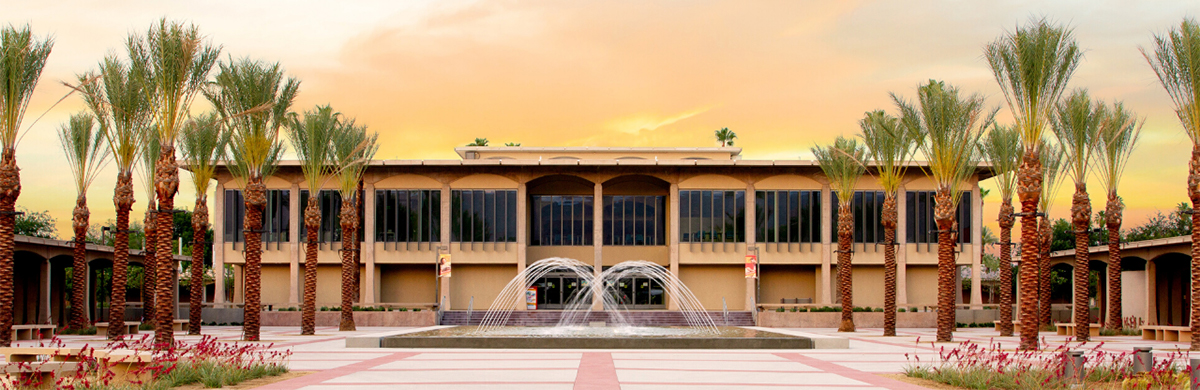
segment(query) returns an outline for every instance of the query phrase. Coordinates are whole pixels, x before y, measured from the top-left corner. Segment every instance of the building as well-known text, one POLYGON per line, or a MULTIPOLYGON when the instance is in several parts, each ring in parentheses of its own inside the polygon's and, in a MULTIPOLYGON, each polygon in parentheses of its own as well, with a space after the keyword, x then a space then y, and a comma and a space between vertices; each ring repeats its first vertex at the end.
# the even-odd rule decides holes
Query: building
MULTIPOLYGON (((627 260, 647 260, 663 266, 679 277, 708 309, 750 310, 756 304, 806 297, 819 304, 836 304, 832 229, 835 204, 828 184, 814 160, 741 160, 739 148, 461 147, 458 160, 374 160, 365 173, 362 259, 360 305, 449 303, 448 309, 487 309, 501 289, 531 262, 551 257, 578 259, 599 270, 627 260), (435 263, 440 252, 452 255, 452 277, 435 278, 435 263), (746 255, 758 254, 761 280, 745 278, 746 255)), ((267 183, 270 201, 265 214, 262 303, 277 306, 299 306, 303 284, 303 228, 300 216, 308 197, 297 161, 285 161, 267 183)), ((932 180, 913 168, 899 198, 899 305, 913 306, 936 305, 936 239, 932 217, 932 180)), ((884 198, 874 177, 864 175, 855 194, 854 305, 882 306, 884 233, 878 219, 884 198)), ((224 297, 225 286, 216 286, 216 302, 242 302, 243 218, 240 184, 224 167, 218 170, 214 215, 216 265, 232 264, 235 269, 233 296, 224 297)), ((319 196, 323 210, 317 290, 318 307, 340 303, 340 230, 336 221, 341 197, 334 191, 323 191, 319 196)), ((973 283, 980 283, 981 204, 978 181, 992 176, 985 166, 968 182, 960 211, 959 264, 972 267, 973 283)), ((622 299, 636 309, 674 309, 662 288, 647 279, 624 280, 622 299)), ((537 281, 539 309, 559 309, 580 282, 568 274, 553 273, 537 281)), ((982 305, 981 289, 976 286, 964 303, 982 305)))
MULTIPOLYGON (((1188 326, 1190 309, 1191 236, 1179 236, 1167 238, 1121 243, 1121 282, 1122 316, 1126 318, 1135 317, 1143 320, 1146 325, 1188 326)), ((1106 299, 1109 286, 1106 275, 1109 262, 1107 245, 1089 247, 1089 271, 1098 274, 1099 285, 1095 294, 1089 299, 1094 313, 1107 313, 1106 299)), ((1075 249, 1051 252, 1052 269, 1064 270, 1068 279, 1072 278, 1075 259, 1075 249)), ((1069 293, 1051 300, 1065 307, 1070 305, 1073 298, 1069 293)), ((1061 320, 1070 320, 1070 312, 1064 312, 1061 320)), ((1107 316, 1098 316, 1101 320, 1107 316)))

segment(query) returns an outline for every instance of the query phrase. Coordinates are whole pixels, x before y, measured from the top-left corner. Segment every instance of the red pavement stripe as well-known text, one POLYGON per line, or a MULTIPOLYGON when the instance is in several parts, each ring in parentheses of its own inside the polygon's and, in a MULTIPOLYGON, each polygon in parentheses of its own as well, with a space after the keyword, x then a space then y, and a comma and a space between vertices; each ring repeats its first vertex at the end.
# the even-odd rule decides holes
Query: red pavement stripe
POLYGON ((371 359, 348 365, 335 369, 325 370, 306 375, 289 380, 273 383, 257 389, 280 390, 295 390, 306 386, 319 384, 322 382, 355 372, 366 370, 376 366, 400 360, 417 355, 417 353, 409 352, 400 352, 377 358, 371 359))
POLYGON ((867 383, 871 385, 896 390, 928 390, 927 388, 907 383, 866 372, 853 369, 796 353, 776 353, 776 355, 797 362, 804 364, 827 373, 836 374, 847 378, 856 380, 867 383))
POLYGON ((581 358, 573 390, 620 390, 620 385, 611 353, 603 352, 585 352, 581 358))

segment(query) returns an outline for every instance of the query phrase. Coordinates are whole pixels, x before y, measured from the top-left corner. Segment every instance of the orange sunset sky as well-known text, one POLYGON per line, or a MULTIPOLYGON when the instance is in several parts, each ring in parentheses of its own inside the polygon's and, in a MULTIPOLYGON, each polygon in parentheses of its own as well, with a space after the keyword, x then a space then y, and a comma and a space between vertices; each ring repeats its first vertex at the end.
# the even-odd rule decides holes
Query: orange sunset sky
MULTIPOLYGON (((48 210, 58 220, 59 238, 68 238, 75 192, 54 131, 84 105, 76 95, 49 109, 69 91, 61 83, 95 67, 106 53, 121 53, 128 33, 142 33, 159 17, 196 23, 206 37, 223 48, 222 57, 246 57, 279 62, 302 83, 296 111, 327 103, 381 134, 380 159, 457 159, 452 149, 484 136, 495 145, 516 141, 526 146, 715 146, 712 131, 725 126, 735 131, 745 159, 810 159, 809 147, 858 132, 857 121, 866 110, 893 109, 888 92, 912 97, 918 84, 933 77, 987 96, 990 105, 1003 105, 1003 98, 981 54, 984 45, 1029 19, 1042 16, 1072 26, 1085 57, 1070 84, 1106 101, 1120 100, 1147 119, 1143 139, 1123 182, 1127 227, 1144 221, 1148 213, 1185 201, 1186 162, 1190 145, 1161 86, 1138 49, 1185 18, 1200 14, 1200 4, 1193 1, 1063 1, 1042 3, 1021 1, 810 1, 528 1, 344 1, 205 1, 201 2, 115 1, 60 2, 2 0, 0 18, 6 24, 30 24, 37 35, 51 35, 56 43, 24 123, 28 130, 17 151, 24 183, 19 205, 35 210, 48 210)), ((112 191, 116 172, 110 165, 89 192, 93 224, 113 218, 112 191)), ((1056 219, 1067 215, 1070 190, 1059 191, 1052 214, 1056 219)), ((191 209, 195 193, 183 185, 175 204, 191 209)), ((991 195, 985 207, 985 223, 994 227, 997 195, 991 195)), ((1103 209, 1100 183, 1091 181, 1094 210, 1103 209)), ((139 220, 146 203, 140 190, 134 218, 139 220)), ((208 103, 200 98, 192 110, 208 110, 208 103)), ((1010 123, 1009 110, 1003 107, 999 121, 1010 123)))

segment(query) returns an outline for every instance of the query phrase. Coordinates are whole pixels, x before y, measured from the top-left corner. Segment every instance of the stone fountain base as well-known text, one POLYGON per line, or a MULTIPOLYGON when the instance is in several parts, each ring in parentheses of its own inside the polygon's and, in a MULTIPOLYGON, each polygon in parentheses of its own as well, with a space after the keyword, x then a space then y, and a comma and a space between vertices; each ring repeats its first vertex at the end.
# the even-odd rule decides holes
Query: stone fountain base
POLYGON ((715 332, 689 328, 625 327, 503 327, 487 333, 478 333, 475 327, 464 326, 446 328, 382 337, 379 346, 385 348, 458 348, 481 349, 814 349, 813 338, 742 327, 719 327, 715 332))

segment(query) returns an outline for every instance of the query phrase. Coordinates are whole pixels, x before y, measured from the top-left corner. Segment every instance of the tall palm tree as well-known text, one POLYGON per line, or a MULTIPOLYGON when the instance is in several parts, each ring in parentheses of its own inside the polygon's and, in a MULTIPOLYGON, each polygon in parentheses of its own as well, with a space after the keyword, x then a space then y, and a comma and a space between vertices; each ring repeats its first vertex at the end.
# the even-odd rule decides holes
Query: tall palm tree
POLYGON ((736 133, 732 131, 727 128, 722 128, 715 131, 715 136, 718 142, 721 142, 721 147, 733 146, 734 141, 737 137, 736 133))
POLYGON ((315 314, 316 276, 318 265, 318 237, 321 221, 319 194, 321 189, 334 172, 333 160, 331 155, 333 135, 341 129, 341 114, 326 105, 305 112, 302 120, 296 117, 291 118, 288 123, 289 138, 299 160, 308 194, 308 203, 304 211, 305 241, 304 287, 302 308, 301 335, 315 335, 315 314))
POLYGON ((289 109, 299 89, 299 81, 292 78, 285 79, 280 65, 244 59, 221 64, 212 89, 207 89, 204 93, 229 128, 229 169, 242 186, 246 213, 244 218, 245 244, 245 285, 244 338, 250 341, 259 340, 261 300, 261 269, 263 213, 267 200, 265 181, 276 169, 284 146, 279 138, 280 128, 286 124, 289 109))
POLYGON ((79 77, 85 101, 92 113, 96 117, 117 170, 117 176, 113 199, 116 210, 116 224, 114 234, 114 248, 108 338, 116 339, 124 335, 126 329, 124 325, 129 255, 129 219, 135 199, 133 185, 133 170, 142 147, 151 117, 149 106, 150 101, 144 97, 150 95, 146 77, 145 61, 132 61, 127 65, 114 56, 108 56, 100 65, 99 74, 86 74, 79 77))
POLYGON ((851 269, 854 221, 852 212, 854 191, 857 181, 865 171, 864 161, 867 154, 866 147, 857 143, 855 139, 849 139, 839 136, 832 145, 824 147, 817 146, 811 149, 823 172, 830 181, 831 188, 835 191, 839 202, 837 222, 838 246, 837 273, 841 304, 841 321, 838 332, 855 332, 855 327, 852 314, 853 305, 851 269))
MULTIPOLYGON (((1173 29, 1163 35, 1156 35, 1152 57, 1144 47, 1140 49, 1155 72, 1171 99, 1181 123, 1193 144, 1193 148, 1189 166, 1187 194, 1192 203, 1192 244, 1191 281, 1200 280, 1200 27, 1194 19, 1187 18, 1182 21, 1178 29, 1173 29)), ((1191 300, 1190 326, 1193 333, 1200 332, 1200 283, 1191 283, 1191 300)), ((1193 338, 1190 347, 1192 351, 1200 350, 1200 338, 1193 338)))
POLYGON ((141 174, 142 178, 143 190, 147 198, 147 207, 144 214, 143 227, 143 261, 142 284, 143 322, 154 323, 157 319, 156 313, 158 308, 156 304, 160 296, 158 292, 159 278, 158 265, 160 261, 172 262, 169 250, 165 252, 158 252, 158 221, 155 217, 156 207, 154 176, 161 146, 158 140, 158 133, 150 127, 143 138, 144 143, 141 147, 139 156, 142 164, 141 174))
POLYGON ((1000 231, 999 244, 1000 248, 998 274, 999 272, 1000 297, 998 330, 1001 336, 1008 337, 1013 336, 1013 299, 1011 266, 1012 262, 1012 229, 1015 224, 1014 209, 1012 203, 1012 199, 1016 183, 1016 170, 1021 158, 1021 143, 1020 134, 1014 127, 994 126, 985 137, 980 147, 991 164, 996 176, 996 182, 1001 198, 998 220, 1000 231))
POLYGON ((201 335, 203 296, 205 286, 204 269, 205 254, 209 244, 206 240, 208 225, 207 191, 215 175, 215 168, 225 157, 230 132, 225 132, 217 114, 209 113, 192 119, 186 122, 179 135, 179 147, 184 162, 191 172, 192 182, 196 197, 192 218, 193 238, 190 271, 190 293, 188 334, 201 335))
POLYGON ((156 272, 160 282, 155 286, 158 297, 155 303, 156 329, 155 343, 165 346, 173 343, 174 304, 171 300, 177 288, 170 281, 176 267, 171 259, 173 230, 174 197, 178 190, 179 176, 175 147, 179 130, 190 114, 190 105, 208 79, 209 72, 217 60, 221 48, 205 44, 196 26, 161 20, 147 31, 144 41, 130 46, 144 51, 148 66, 151 82, 154 86, 153 108, 155 115, 154 129, 158 137, 160 152, 153 177, 157 203, 156 220, 156 253, 159 257, 156 272))
POLYGON ((1049 216, 1053 201, 1060 187, 1061 174, 1065 160, 1063 151, 1059 146, 1043 139, 1039 151, 1042 168, 1043 184, 1039 201, 1038 235, 1036 239, 1036 256, 1034 260, 1038 270, 1038 277, 1036 281, 1036 294, 1039 305, 1036 318, 1038 325, 1051 325, 1052 306, 1051 299, 1051 273, 1049 257, 1052 235, 1052 221, 1049 216))
POLYGON ((958 238, 958 222, 956 218, 959 203, 962 198, 962 188, 976 173, 981 157, 977 146, 986 128, 992 123, 997 109, 987 110, 984 106, 984 97, 978 93, 963 97, 957 88, 940 81, 930 80, 927 84, 918 88, 917 106, 893 94, 893 99, 900 110, 902 123, 929 162, 929 174, 936 184, 934 218, 938 231, 938 316, 937 341, 952 341, 952 335, 955 325, 955 293, 958 288, 955 282, 956 265, 955 261, 958 238))
POLYGON ((19 170, 15 156, 20 133, 20 126, 31 97, 53 45, 52 39, 39 40, 33 36, 28 25, 18 29, 8 25, 0 30, 0 149, 0 227, 0 347, 8 347, 11 343, 11 326, 13 322, 13 263, 15 230, 16 202, 21 190, 19 170))
POLYGON ((898 119, 881 110, 869 112, 858 122, 862 131, 861 136, 869 151, 870 157, 877 171, 880 184, 885 193, 885 197, 880 217, 885 236, 884 281, 884 336, 895 336, 896 316, 896 285, 897 281, 896 234, 898 220, 897 203, 898 191, 906 172, 906 165, 913 156, 916 148, 916 142, 911 133, 904 130, 898 119))
POLYGON ((1106 328, 1119 330, 1122 326, 1121 273, 1121 265, 1120 232, 1123 214, 1123 205, 1117 191, 1122 176, 1131 154, 1140 138, 1140 133, 1144 120, 1140 120, 1135 113, 1126 109, 1121 102, 1115 102, 1102 123, 1099 138, 1099 144, 1095 162, 1098 175, 1105 188, 1107 196, 1107 203, 1104 216, 1104 222, 1107 230, 1108 256, 1107 274, 1108 284, 1107 314, 1105 324, 1106 328))
POLYGON ((1107 115, 1104 105, 1099 102, 1093 102, 1086 90, 1076 90, 1067 98, 1059 103, 1051 120, 1051 126, 1056 138, 1064 153, 1065 171, 1075 185, 1075 191, 1072 198, 1071 219, 1075 241, 1075 259, 1073 271, 1073 311, 1076 341, 1087 341, 1089 337, 1090 312, 1088 302, 1088 275, 1090 258, 1089 245, 1091 222, 1091 205, 1086 185, 1098 142, 1101 125, 1107 115))
POLYGON ((340 226, 342 230, 342 259, 341 320, 339 331, 355 331, 352 303, 355 290, 354 273, 357 266, 354 260, 354 252, 359 250, 357 241, 359 183, 367 166, 378 148, 376 133, 368 133, 365 126, 356 126, 352 119, 341 124, 340 128, 334 135, 332 143, 332 154, 334 163, 339 169, 337 180, 342 202, 340 216, 340 226))
POLYGON ((71 304, 69 329, 84 329, 90 326, 87 315, 84 309, 86 298, 86 238, 90 215, 87 205, 87 191, 108 158, 108 152, 105 148, 103 133, 97 129, 92 116, 87 113, 71 115, 68 125, 61 127, 59 131, 60 143, 72 172, 77 193, 77 202, 73 214, 72 225, 75 235, 73 257, 73 283, 71 295, 71 304))
MULTIPOLYGON (((1006 34, 985 47, 985 55, 1015 120, 1015 126, 1020 134, 1024 151, 1017 175, 1017 191, 1021 206, 1021 249, 1022 264, 1035 264, 1038 254, 1036 242, 1037 232, 1037 203, 1042 185, 1041 168, 1037 149, 1050 114, 1083 55, 1074 40, 1071 30, 1040 19, 1006 34)), ((1020 318, 1036 319, 1037 295, 1033 289, 1037 283, 1037 270, 1033 267, 1020 267, 1020 318)), ((1022 321, 1020 350, 1037 349, 1037 324, 1033 321, 1022 321)))

